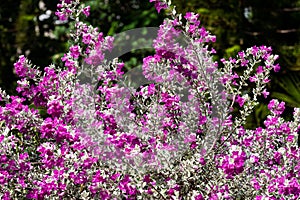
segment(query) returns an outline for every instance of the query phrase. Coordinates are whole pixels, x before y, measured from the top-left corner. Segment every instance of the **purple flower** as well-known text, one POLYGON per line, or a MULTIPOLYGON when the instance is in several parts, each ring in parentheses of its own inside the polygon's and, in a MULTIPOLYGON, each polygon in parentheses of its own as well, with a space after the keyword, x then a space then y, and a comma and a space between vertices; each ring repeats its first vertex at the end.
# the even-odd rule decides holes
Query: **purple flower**
POLYGON ((88 6, 84 8, 83 9, 82 11, 86 17, 88 17, 90 14, 90 6, 88 6))
POLYGON ((160 0, 150 0, 150 2, 154 2, 155 3, 155 7, 158 12, 158 13, 162 10, 160 9, 164 9, 168 8, 167 4, 163 2, 160 0))
POLYGON ((273 66, 274 72, 279 72, 280 71, 280 67, 279 64, 277 64, 273 66))
POLYGON ((70 49, 71 54, 72 58, 77 59, 79 57, 80 53, 80 47, 77 45, 73 46, 71 46, 70 49))
POLYGON ((257 78, 255 74, 253 77, 252 75, 249 79, 250 82, 255 82, 259 80, 257 78))
POLYGON ((252 53, 255 57, 256 56, 259 50, 260 49, 256 46, 253 46, 252 49, 252 53))
POLYGON ((91 43, 92 37, 90 33, 84 33, 82 37, 82 42, 85 44, 90 44, 91 43))
POLYGON ((196 196, 195 199, 196 200, 204 200, 203 196, 200 194, 196 196))
POLYGON ((102 183, 106 182, 105 177, 104 179, 101 175, 101 171, 99 169, 93 177, 92 182, 93 183, 102 183))
POLYGON ((11 200, 10 193, 11 192, 7 191, 3 193, 5 194, 2 196, 2 200, 11 200))
POLYGON ((58 11, 56 11, 55 14, 59 19, 59 20, 63 21, 67 20, 67 15, 65 13, 58 11))
POLYGON ((242 59, 245 57, 245 53, 241 51, 242 52, 238 52, 239 57, 242 59))
POLYGON ((268 107, 268 109, 270 110, 274 110, 273 109, 275 105, 276 101, 277 100, 273 99, 269 102, 268 107))
POLYGON ((257 74, 260 74, 264 72, 264 70, 262 66, 258 66, 256 70, 257 74))
POLYGON ((266 98, 268 98, 266 97, 270 94, 265 88, 262 93, 265 99, 266 98))
POLYGON ((19 77, 25 77, 28 70, 26 66, 26 57, 25 59, 24 55, 21 55, 19 58, 19 59, 14 65, 16 73, 19 77))
POLYGON ((48 107, 47 112, 49 114, 53 116, 54 117, 60 117, 63 112, 63 110, 64 106, 61 103, 59 99, 55 99, 53 100, 48 102, 47 107, 48 107))
POLYGON ((150 85, 149 83, 148 90, 148 95, 151 95, 155 94, 156 89, 155 88, 155 84, 151 83, 150 85))
POLYGON ((262 200, 264 198, 260 195, 256 196, 255 200, 262 200))
POLYGON ((245 101, 245 99, 239 95, 238 94, 236 101, 240 106, 241 107, 244 105, 245 101))
POLYGON ((184 17, 184 18, 188 20, 192 23, 198 22, 197 21, 199 17, 199 14, 196 14, 192 12, 187 12, 184 17))
POLYGON ((268 107, 268 109, 272 112, 278 116, 282 114, 285 109, 285 102, 283 102, 279 103, 278 100, 273 99, 269 102, 268 107))

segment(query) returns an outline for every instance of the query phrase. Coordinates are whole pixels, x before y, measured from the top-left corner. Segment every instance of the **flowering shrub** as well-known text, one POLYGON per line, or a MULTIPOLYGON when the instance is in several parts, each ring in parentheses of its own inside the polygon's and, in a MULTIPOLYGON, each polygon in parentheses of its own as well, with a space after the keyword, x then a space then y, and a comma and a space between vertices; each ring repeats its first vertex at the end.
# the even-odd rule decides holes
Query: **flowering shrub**
POLYGON ((69 51, 63 57, 64 67, 50 65, 43 71, 35 67, 22 55, 15 64, 15 71, 20 78, 17 89, 19 96, 10 96, 1 90, 2 105, 0 112, 1 126, 0 143, 1 147, 0 190, 2 199, 137 199, 298 199, 300 195, 300 152, 297 145, 300 117, 300 108, 294 109, 294 121, 286 121, 280 116, 284 110, 284 103, 272 99, 268 106, 270 113, 262 126, 252 130, 243 128, 246 118, 258 103, 258 96, 269 96, 266 88, 271 70, 277 71, 281 68, 275 62, 278 56, 272 54, 272 49, 266 46, 252 47, 239 53, 235 58, 223 59, 219 62, 213 60, 214 50, 209 45, 217 39, 201 26, 197 14, 189 12, 184 15, 178 14, 169 1, 152 0, 157 10, 167 9, 171 16, 164 21, 153 44, 156 54, 143 59, 143 74, 151 83, 136 89, 122 82, 124 64, 117 58, 110 61, 106 59, 113 47, 113 37, 106 37, 95 28, 80 21, 80 15, 89 16, 89 7, 79 6, 79 1, 62 0, 56 13, 60 20, 75 19, 74 29, 71 33, 72 39, 69 51), (239 114, 235 117, 231 113, 234 107, 239 107, 239 114), (250 83, 256 85, 250 93, 245 89, 250 83), (188 91, 188 97, 185 101, 180 91, 188 91))

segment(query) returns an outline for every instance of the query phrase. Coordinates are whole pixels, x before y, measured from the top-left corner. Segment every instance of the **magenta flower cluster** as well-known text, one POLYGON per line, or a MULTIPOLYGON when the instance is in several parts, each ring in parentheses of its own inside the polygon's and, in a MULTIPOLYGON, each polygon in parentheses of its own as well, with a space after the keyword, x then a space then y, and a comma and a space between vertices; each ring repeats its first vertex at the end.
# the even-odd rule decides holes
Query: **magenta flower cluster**
POLYGON ((107 60, 107 55, 113 48, 114 38, 100 33, 97 29, 79 20, 79 15, 88 16, 91 7, 81 6, 77 0, 60 0, 56 14, 60 20, 76 19, 71 31, 71 38, 69 50, 62 58, 64 66, 49 65, 42 71, 33 65, 22 55, 14 65, 16 74, 21 78, 17 83, 18 96, 10 96, 0 89, 0 147, 0 198, 5 200, 14 199, 199 199, 300 199, 300 150, 297 143, 300 126, 300 109, 295 107, 292 121, 286 121, 281 116, 285 109, 285 103, 274 99, 269 102, 268 107, 270 113, 264 122, 264 126, 251 130, 244 128, 246 120, 258 103, 258 98, 262 95, 265 99, 269 94, 266 88, 272 70, 276 72, 280 70, 279 65, 275 63, 279 56, 272 54, 272 49, 266 46, 252 47, 238 53, 236 57, 217 61, 212 58, 216 51, 209 45, 217 40, 200 24, 199 15, 194 13, 178 14, 171 1, 159 0, 151 0, 159 13, 163 9, 167 9, 170 15, 159 28, 158 37, 152 42, 156 53, 143 59, 143 75, 152 83, 136 88, 122 85, 124 73, 124 63, 117 58, 111 61, 107 60), (247 90, 249 83, 256 85, 251 91, 247 90), (182 100, 184 96, 179 91, 187 91, 186 100, 182 100), (238 107, 238 114, 233 116, 231 111, 238 107))

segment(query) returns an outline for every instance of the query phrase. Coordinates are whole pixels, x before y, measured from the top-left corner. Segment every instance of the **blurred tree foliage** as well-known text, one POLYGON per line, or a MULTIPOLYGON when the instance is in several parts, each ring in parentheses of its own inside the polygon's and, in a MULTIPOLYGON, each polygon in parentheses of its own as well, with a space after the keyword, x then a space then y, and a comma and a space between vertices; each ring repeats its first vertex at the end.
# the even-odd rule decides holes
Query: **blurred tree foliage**
MULTIPOLYGON (((261 125, 262 120, 266 115, 266 104, 271 97, 275 97, 285 101, 291 107, 300 107, 300 91, 299 87, 300 59, 300 0, 263 0, 225 0, 221 1, 213 0, 172 0, 173 4, 176 5, 178 11, 184 13, 190 10, 199 13, 202 25, 218 37, 214 47, 218 53, 218 58, 234 56, 238 51, 254 45, 269 45, 273 47, 275 53, 280 55, 279 62, 282 68, 281 72, 273 75, 269 88, 271 95, 267 100, 262 99, 263 104, 259 105, 249 120, 249 128, 261 125)), ((54 14, 58 0, 6 0, 1 3, 0 10, 0 86, 13 95, 16 84, 16 78, 13 71, 13 64, 20 54, 25 54, 36 65, 44 67, 52 63, 60 64, 60 58, 69 46, 67 35, 70 22, 59 22, 54 14)), ((87 19, 89 23, 97 27, 106 35, 111 35, 135 28, 144 27, 157 27, 162 22, 164 14, 157 14, 152 3, 147 0, 81 0, 91 6, 91 16, 87 19)), ((141 63, 141 58, 150 52, 145 50, 139 50, 123 55, 122 59, 126 61, 127 70, 141 63)))
POLYGON ((10 93, 15 93, 14 89, 16 85, 16 78, 13 72, 13 63, 18 59, 18 55, 25 54, 34 63, 39 66, 45 67, 51 63, 51 57, 56 53, 65 50, 65 38, 56 38, 50 34, 54 29, 54 24, 55 18, 53 12, 51 12, 46 14, 46 9, 54 11, 56 8, 56 1, 46 0, 42 3, 37 0, 21 0, 17 1, 11 0, 6 0, 1 3, 0 10, 0 58, 1 62, 0 79, 0 86, 10 93))

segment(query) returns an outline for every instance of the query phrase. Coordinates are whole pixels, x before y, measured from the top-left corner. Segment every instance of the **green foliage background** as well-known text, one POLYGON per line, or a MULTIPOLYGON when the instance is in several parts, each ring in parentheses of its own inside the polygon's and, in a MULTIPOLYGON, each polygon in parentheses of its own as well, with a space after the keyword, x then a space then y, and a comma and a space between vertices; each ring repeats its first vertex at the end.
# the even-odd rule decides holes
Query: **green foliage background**
MULTIPOLYGON (((299 85, 300 75, 300 0, 261 0, 225 0, 221 1, 213 0, 173 0, 173 4, 176 5, 178 11, 184 13, 190 10, 199 13, 202 25, 218 37, 214 47, 218 53, 217 58, 234 56, 238 51, 254 45, 269 45, 273 47, 275 53, 280 56, 279 62, 282 69, 279 73, 272 75, 272 81, 268 88, 271 94, 267 100, 261 99, 262 101, 248 121, 248 127, 253 128, 260 125, 267 114, 266 104, 272 98, 277 98, 286 102, 289 107, 286 112, 286 117, 290 119, 292 107, 300 107, 300 89, 299 85)), ((0 87, 7 90, 9 94, 15 94, 16 77, 13 71, 13 64, 20 54, 25 54, 35 64, 43 68, 51 63, 61 64, 60 58, 69 46, 68 39, 69 23, 57 24, 57 19, 54 14, 58 0, 6 0, 0 3, 0 87), (41 20, 40 16, 45 14, 48 9, 52 12, 48 19, 41 20)), ((158 14, 153 5, 146 0, 84 0, 85 3, 91 6, 91 15, 88 19, 89 23, 100 28, 105 35, 111 35, 135 28, 151 26, 157 28, 164 18, 164 13, 158 14)), ((142 57, 153 52, 141 50, 129 53, 122 57, 128 69, 141 64, 142 57)))

